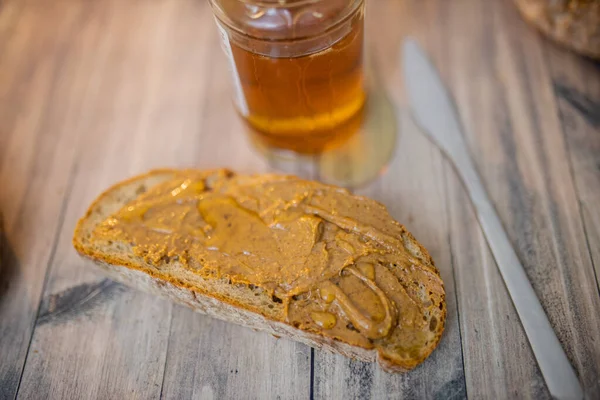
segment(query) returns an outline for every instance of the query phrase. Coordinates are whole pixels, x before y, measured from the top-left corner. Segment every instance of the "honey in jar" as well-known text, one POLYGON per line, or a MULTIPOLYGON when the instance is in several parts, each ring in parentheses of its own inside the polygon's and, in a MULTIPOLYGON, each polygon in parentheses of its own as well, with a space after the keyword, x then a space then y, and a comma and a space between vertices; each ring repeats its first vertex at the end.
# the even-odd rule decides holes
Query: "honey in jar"
POLYGON ((364 0, 282 0, 260 1, 234 0, 211 0, 225 52, 231 64, 237 109, 248 124, 263 141, 275 147, 303 151, 315 151, 349 133, 359 125, 365 98, 363 78, 364 0))

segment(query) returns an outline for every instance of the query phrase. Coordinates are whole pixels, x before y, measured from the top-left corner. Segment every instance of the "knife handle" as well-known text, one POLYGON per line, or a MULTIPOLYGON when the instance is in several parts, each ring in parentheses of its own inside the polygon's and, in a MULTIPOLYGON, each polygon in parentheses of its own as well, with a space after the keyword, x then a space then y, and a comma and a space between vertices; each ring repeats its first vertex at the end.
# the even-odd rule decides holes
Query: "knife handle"
POLYGON ((514 304, 543 376, 551 395, 558 399, 583 399, 583 391, 575 373, 539 301, 520 261, 512 246, 499 218, 488 197, 465 147, 452 155, 459 174, 469 194, 475 208, 476 214, 502 277, 514 304))

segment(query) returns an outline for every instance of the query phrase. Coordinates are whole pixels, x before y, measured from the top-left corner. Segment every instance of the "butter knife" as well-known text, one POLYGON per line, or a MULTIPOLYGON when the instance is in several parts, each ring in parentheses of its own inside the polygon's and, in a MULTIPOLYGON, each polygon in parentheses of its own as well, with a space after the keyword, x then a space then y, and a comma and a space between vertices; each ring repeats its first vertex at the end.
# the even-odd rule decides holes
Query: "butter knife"
POLYGON ((413 40, 409 39, 404 42, 403 53, 403 62, 404 80, 414 118, 418 124, 454 165, 467 190, 475 209, 477 217, 518 314, 540 369, 551 395, 558 399, 583 399, 582 388, 572 367, 528 279, 523 266, 513 248, 498 216, 487 195, 467 149, 457 111, 435 68, 418 44, 413 40))

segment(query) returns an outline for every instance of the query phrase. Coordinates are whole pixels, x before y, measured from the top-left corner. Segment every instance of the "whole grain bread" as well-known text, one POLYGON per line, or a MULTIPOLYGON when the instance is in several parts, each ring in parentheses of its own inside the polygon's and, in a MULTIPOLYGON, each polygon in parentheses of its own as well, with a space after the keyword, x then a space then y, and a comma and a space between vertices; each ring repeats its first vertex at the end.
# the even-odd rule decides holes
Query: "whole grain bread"
MULTIPOLYGON (((378 362, 387 372, 403 372, 412 369, 428 357, 438 344, 444 329, 446 314, 444 294, 436 295, 428 291, 426 282, 415 282, 422 290, 424 303, 429 304, 423 311, 428 340, 423 346, 411 352, 401 351, 402 343, 384 350, 377 348, 365 348, 328 337, 319 333, 297 328, 287 322, 280 302, 258 286, 233 283, 229 280, 203 277, 183 267, 175 260, 161 261, 160 265, 135 255, 130 244, 116 241, 98 242, 94 237, 94 229, 106 219, 152 187, 173 178, 177 171, 164 169, 129 179, 110 188, 98 197, 77 224, 73 240, 74 247, 84 257, 91 260, 107 273, 114 280, 149 293, 165 297, 191 308, 196 311, 216 318, 304 343, 312 347, 324 349, 355 359, 370 362, 378 362)), ((398 224, 402 229, 400 239, 406 250, 439 277, 439 273, 425 248, 417 242, 411 234, 398 224)))
POLYGON ((595 58, 600 60, 600 1, 596 0, 514 0, 520 12, 527 21, 553 40, 579 53, 595 58))

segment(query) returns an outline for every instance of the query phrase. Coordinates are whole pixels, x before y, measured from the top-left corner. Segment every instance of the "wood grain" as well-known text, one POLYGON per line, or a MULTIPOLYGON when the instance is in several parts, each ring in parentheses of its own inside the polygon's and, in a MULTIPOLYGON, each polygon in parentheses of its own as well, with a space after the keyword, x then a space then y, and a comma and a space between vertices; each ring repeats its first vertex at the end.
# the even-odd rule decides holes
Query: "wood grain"
MULTIPOLYGON (((561 131, 550 79, 544 60, 539 36, 529 33, 529 28, 517 18, 515 10, 497 3, 487 3, 478 10, 493 17, 468 27, 458 26, 468 9, 454 6, 448 13, 455 22, 457 40, 452 42, 449 53, 453 56, 443 61, 453 71, 450 79, 460 108, 464 113, 473 153, 493 199, 523 263, 558 335, 586 388, 590 389, 595 385, 598 375, 600 319, 596 318, 600 300, 596 289, 594 273, 589 256, 577 199, 569 166, 569 159, 561 131), (464 46, 468 37, 482 38, 480 42, 464 46), (483 63, 477 62, 485 51, 492 54, 483 63), (469 90, 476 83, 479 91, 469 90)), ((524 396, 539 397, 538 387, 526 372, 518 372, 514 366, 520 364, 517 359, 530 351, 517 324, 512 334, 503 334, 498 353, 510 358, 502 368, 511 382, 523 380, 523 385, 516 385, 514 391, 524 396), (510 349, 520 341, 524 350, 520 353, 510 349)), ((505 319, 517 319, 511 305, 503 305, 504 313, 491 318, 494 330, 506 323, 505 319)), ((468 309, 479 308, 479 303, 465 304, 460 307, 461 315, 477 316, 468 309)), ((458 285, 472 277, 472 270, 461 272, 457 271, 458 285)), ((498 295, 491 299, 499 305, 506 302, 507 296, 498 295)), ((482 373, 474 376, 474 381, 490 379, 482 373)), ((468 356, 466 362, 481 366, 482 360, 472 360, 468 356)), ((466 341, 476 332, 464 329, 466 341)), ((509 397, 516 394, 502 391, 500 397, 509 397)), ((460 248, 452 253, 460 257, 460 248)), ((459 197, 456 202, 465 203, 459 197)))
MULTIPOLYGON (((600 299, 598 279, 600 272, 600 76, 598 65, 553 46, 521 21, 511 2, 386 0, 368 3, 368 44, 382 81, 399 109, 399 135, 394 158, 383 176, 356 191, 378 199, 429 248, 444 278, 448 304, 447 328, 439 347, 425 363, 407 375, 388 375, 372 365, 356 362, 208 318, 109 281, 77 257, 70 244, 74 224, 97 194, 119 179, 159 166, 230 167, 241 171, 260 172, 273 168, 253 148, 231 106, 229 75, 207 2, 194 0, 120 1, 42 0, 0 1, 0 205, 5 233, 0 280, 0 398, 388 398, 548 398, 548 393, 513 307, 463 189, 447 161, 419 131, 408 116, 397 56, 403 37, 414 36, 432 56, 457 101, 477 168, 547 313, 591 398, 600 394, 600 299)), ((318 179, 318 158, 292 166, 292 172, 318 179)))
POLYGON ((62 227, 65 211, 65 200, 70 192, 74 149, 71 145, 76 139, 77 129, 73 129, 77 119, 78 107, 76 99, 83 95, 82 87, 73 81, 65 82, 60 77, 72 73, 80 59, 75 48, 67 49, 64 44, 81 23, 80 16, 81 8, 76 5, 66 12, 55 10, 42 11, 23 7, 18 3, 2 4, 0 15, 0 55, 0 165, 0 211, 3 215, 6 239, 0 282, 0 398, 13 398, 17 391, 36 318, 48 265, 54 258, 58 231, 62 227), (69 99, 63 98, 66 93, 70 95, 69 99))
MULTIPOLYGON (((275 338, 265 333, 256 333, 248 329, 199 316, 186 309, 177 306, 174 310, 170 337, 168 344, 169 353, 166 361, 162 397, 168 399, 195 398, 205 399, 214 398, 243 398, 255 395, 264 398, 305 398, 309 396, 310 378, 310 349, 303 345, 275 338)), ((265 161, 252 151, 242 125, 232 110, 227 62, 221 55, 217 34, 212 24, 211 15, 207 12, 201 16, 207 20, 203 25, 206 52, 219 57, 207 57, 208 78, 204 94, 205 102, 201 108, 202 125, 198 128, 198 139, 192 141, 194 149, 194 161, 192 165, 207 168, 226 166, 236 170, 258 172, 266 171, 265 161)))
MULTIPOLYGON (((468 395, 473 398, 550 398, 515 311, 473 212, 471 204, 455 174, 446 170, 448 206, 450 221, 450 239, 456 277, 459 309, 468 395)), ((511 140, 512 132, 505 127, 508 116, 499 114, 503 101, 496 85, 493 39, 490 33, 492 11, 487 3, 472 3, 461 7, 448 7, 440 16, 444 15, 455 39, 445 54, 441 53, 437 59, 441 72, 450 84, 464 123, 475 161, 487 187, 489 194, 506 226, 506 216, 499 205, 507 193, 498 192, 498 187, 519 174, 510 160, 513 156, 510 148, 502 147, 502 143, 511 140), (464 12, 473 23, 467 26, 459 25, 464 12), (483 50, 488 56, 482 59, 483 50), (464 43, 468 37, 471 43, 464 43), (470 90, 475 85, 478 90, 470 90), (512 169, 502 171, 503 167, 512 169)), ((446 40, 438 33, 436 43, 442 43, 446 40)), ((512 190, 521 189, 518 182, 512 190)), ((512 195, 518 199, 519 191, 512 195)), ((526 213, 529 209, 522 209, 520 213, 526 213)), ((530 266, 523 260, 525 268, 530 266)))
MULTIPOLYGON (((320 352, 315 352, 314 393, 316 398, 386 398, 392 394, 396 398, 431 398, 446 399, 465 398, 466 386, 454 281, 448 235, 444 177, 444 169, 448 167, 439 153, 415 126, 407 112, 398 113, 399 129, 394 160, 387 167, 389 172, 367 187, 361 188, 358 192, 376 199, 387 205, 391 215, 403 223, 430 252, 444 280, 448 312, 446 330, 438 348, 423 365, 405 375, 386 374, 375 366, 320 352), (399 171, 411 171, 400 175, 399 171)), ((371 39, 372 52, 377 58, 377 71, 396 104, 404 104, 398 56, 402 37, 408 34, 414 34, 417 23, 398 24, 396 20, 398 15, 412 14, 415 19, 427 17, 427 6, 396 2, 388 6, 369 10, 372 24, 377 23, 377 30, 387 39, 383 41, 371 39)))
POLYGON ((70 240, 75 222, 95 196, 112 182, 153 167, 170 165, 210 167, 227 158, 227 153, 215 152, 219 141, 240 138, 240 145, 227 152, 241 162, 232 161, 229 165, 241 169, 261 170, 261 161, 250 154, 230 105, 226 64, 212 62, 208 52, 220 51, 209 12, 196 12, 197 3, 164 1, 150 7, 137 4, 113 3, 109 9, 112 15, 110 19, 87 22, 122 38, 116 45, 110 37, 103 43, 114 43, 104 51, 101 42, 90 57, 105 71, 97 94, 87 104, 103 113, 85 115, 90 127, 80 141, 74 185, 77 189, 66 205, 67 215, 45 290, 45 295, 18 396, 30 399, 41 395, 53 398, 156 398, 161 396, 178 398, 186 394, 184 380, 193 373, 192 397, 223 393, 231 395, 242 392, 283 393, 295 392, 298 384, 308 392, 310 350, 285 341, 277 342, 278 352, 264 352, 273 358, 259 363, 254 356, 256 348, 271 348, 275 342, 274 338, 249 332, 243 328, 218 325, 218 332, 202 328, 210 326, 205 317, 173 309, 170 303, 119 287, 107 286, 91 268, 82 268, 82 262, 72 251, 70 240), (236 386, 199 372, 219 372, 222 368, 240 370, 247 379, 236 386), (180 62, 189 50, 189 42, 203 37, 199 53, 180 62), (273 374, 273 369, 282 373, 267 386, 254 386, 273 374), (188 349, 182 346, 187 339, 203 345, 188 349), (180 328, 187 323, 201 327, 197 332, 180 328), (132 27, 127 16, 136 14, 140 22, 132 27), (215 343, 214 336, 226 339, 222 348, 215 343), (255 346, 247 346, 249 339, 258 340, 255 346), (197 369, 187 369, 188 363, 198 364, 197 369), (262 379, 257 368, 265 365, 262 379), (225 348, 229 351, 229 358, 222 355, 225 348), (211 369, 206 368, 206 361, 211 359, 211 369), (290 363, 291 357, 297 357, 298 363, 290 363))
POLYGON ((598 197, 600 193, 600 136, 600 71, 600 65, 589 60, 585 60, 547 44, 545 44, 545 54, 550 70, 553 86, 559 109, 559 115, 562 129, 570 156, 571 168, 574 179, 579 200, 581 216, 584 224, 587 242, 596 274, 596 282, 600 289, 600 207, 598 207, 598 197))
MULTIPOLYGON (((72 251, 70 242, 73 226, 88 204, 106 185, 131 173, 136 168, 145 168, 151 166, 131 156, 137 150, 154 154, 160 142, 152 140, 158 132, 147 128, 143 115, 151 115, 158 99, 147 94, 160 84, 161 64, 153 63, 146 67, 148 59, 161 57, 161 49, 152 45, 166 34, 164 25, 152 24, 151 16, 158 12, 169 13, 168 3, 155 4, 158 9, 137 7, 133 4, 116 4, 93 15, 86 25, 111 34, 101 36, 95 46, 91 46, 91 38, 83 34, 79 36, 85 42, 90 39, 85 56, 92 60, 92 68, 87 70, 88 82, 95 83, 83 103, 85 127, 77 145, 77 168, 73 183, 74 191, 68 202, 64 228, 60 231, 55 260, 50 267, 40 319, 34 333, 19 391, 19 398, 33 398, 40 396, 51 398, 152 398, 160 395, 172 305, 162 300, 137 293, 101 285, 102 276, 90 268, 82 268, 82 263, 72 251), (138 16, 140 22, 132 27, 127 16, 133 13, 138 16), (147 35, 151 23, 154 28, 153 35, 147 35), (114 37, 124 38, 115 44, 114 37)), ((164 155, 172 161, 176 158, 172 152, 164 155)))
POLYGON ((448 314, 445 333, 437 350, 418 368, 404 375, 386 374, 374 365, 350 360, 323 352, 315 352, 315 398, 385 398, 392 393, 399 398, 429 398, 448 399, 465 398, 466 390, 455 287, 452 267, 453 262, 449 247, 445 201, 444 170, 447 166, 439 153, 418 130, 406 112, 399 116, 401 136, 396 151, 397 157, 387 168, 397 171, 410 169, 412 173, 400 179, 392 174, 387 174, 371 185, 358 191, 388 205, 391 214, 397 219, 404 222, 417 239, 427 247, 436 263, 445 285, 448 314), (428 176, 429 180, 423 181, 419 176, 428 176))

